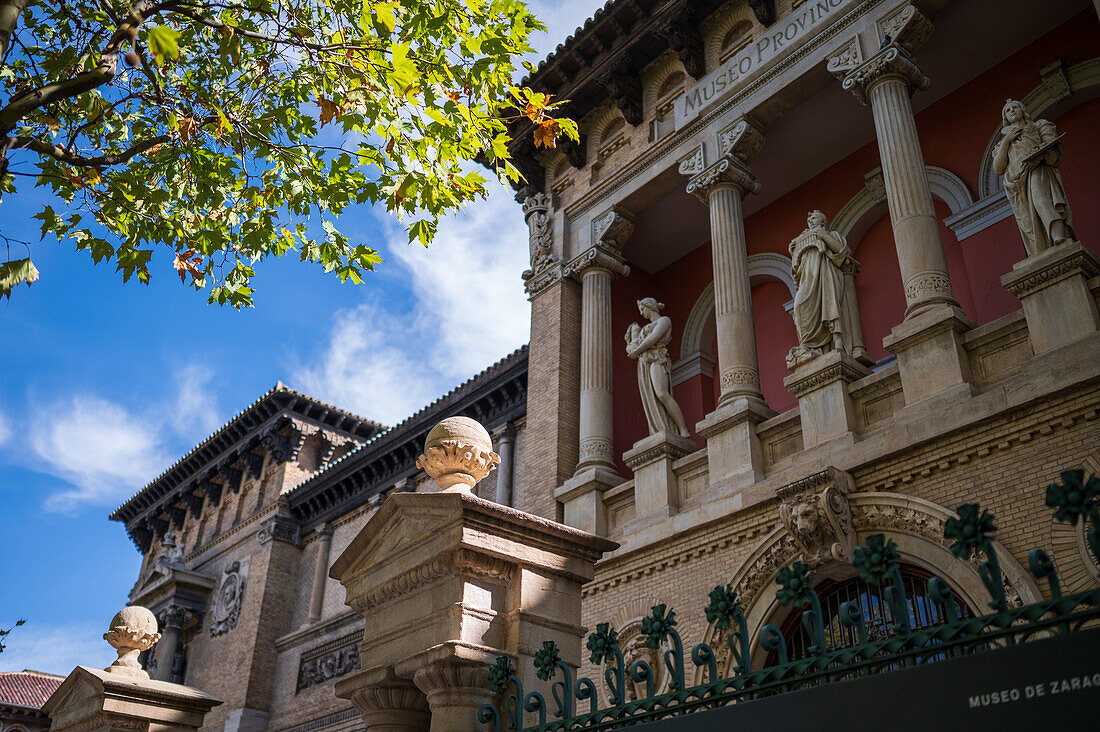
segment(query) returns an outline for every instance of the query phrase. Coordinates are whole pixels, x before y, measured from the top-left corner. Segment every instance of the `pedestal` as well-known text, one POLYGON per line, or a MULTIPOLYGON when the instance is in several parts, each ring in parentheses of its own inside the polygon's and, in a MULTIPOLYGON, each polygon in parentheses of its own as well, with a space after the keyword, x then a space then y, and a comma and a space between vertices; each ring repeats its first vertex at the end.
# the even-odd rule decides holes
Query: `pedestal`
POLYGON ((795 368, 794 373, 784 379, 784 386, 798 399, 804 448, 809 448, 828 441, 844 437, 854 439, 858 429, 855 411, 849 392, 849 384, 870 374, 871 370, 866 366, 842 351, 831 351, 815 358, 795 368))
POLYGON ((739 488, 746 487, 763 479, 763 457, 755 426, 776 414, 760 399, 752 397, 738 397, 719 407, 696 425, 696 431, 707 440, 707 450, 711 485, 720 483, 725 487, 739 488))
POLYGON ((963 334, 974 327, 974 323, 958 308, 952 305, 938 304, 902 322, 883 341, 883 347, 897 355, 904 399, 907 406, 927 398, 950 390, 965 391, 970 384, 970 375, 968 359, 963 343, 963 334))
POLYGON ((674 514, 679 506, 679 493, 676 475, 673 471, 673 461, 695 451, 698 447, 691 440, 671 433, 661 432, 649 436, 635 443, 632 449, 623 454, 623 459, 634 472, 634 489, 636 517, 650 516, 661 518, 674 514))
POLYGON ((1055 349, 1100 331, 1100 313, 1088 286, 1088 279, 1100 272, 1100 260, 1077 241, 1059 245, 1017 263, 1011 272, 1002 277, 1001 282, 1008 291, 1021 300, 1033 349, 1036 354, 1055 349))
POLYGON ((190 732, 201 727, 206 714, 222 702, 197 689, 177 684, 140 678, 78 665, 42 707, 51 719, 50 729, 57 732, 121 731, 130 732, 190 732))
POLYGON ((607 532, 606 514, 602 495, 608 490, 620 484, 625 479, 616 472, 598 466, 580 470, 555 491, 554 498, 563 504, 563 522, 567 525, 595 535, 604 536, 607 532))
MULTIPOLYGON (((333 565, 329 575, 345 586, 347 603, 367 620, 359 654, 373 668, 392 669, 396 678, 413 682, 424 694, 432 716, 431 730, 478 729, 471 716, 490 696, 487 680, 488 665, 500 654, 513 658, 521 679, 533 688, 537 684, 532 659, 545 640, 555 641, 565 663, 579 667, 581 643, 581 586, 594 577, 594 563, 617 543, 459 491, 454 493, 392 494, 333 565)), ((393 685, 384 671, 376 677, 358 676, 338 687, 361 698, 370 687, 393 685)))

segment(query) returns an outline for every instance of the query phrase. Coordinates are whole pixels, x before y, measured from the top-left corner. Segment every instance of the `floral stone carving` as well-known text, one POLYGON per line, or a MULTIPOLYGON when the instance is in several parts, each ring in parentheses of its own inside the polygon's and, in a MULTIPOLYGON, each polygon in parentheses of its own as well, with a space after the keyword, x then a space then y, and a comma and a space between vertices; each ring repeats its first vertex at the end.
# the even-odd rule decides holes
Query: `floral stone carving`
POLYGON ((226 633, 236 627, 239 619, 243 602, 243 594, 245 590, 248 566, 248 560, 232 562, 224 571, 224 576, 213 607, 210 631, 212 637, 226 633))
POLYGON ((417 458, 416 467, 424 470, 440 487, 444 492, 471 492, 473 486, 488 475, 500 462, 500 456, 493 451, 491 437, 485 428, 477 421, 467 417, 457 416, 444 419, 432 428, 426 439, 423 453, 417 458))
POLYGON ((139 606, 127 606, 117 613, 112 620, 108 630, 102 637, 116 650, 118 655, 115 661, 105 670, 111 673, 135 677, 141 679, 148 679, 149 675, 140 665, 137 658, 142 652, 146 651, 159 641, 161 637, 154 614, 149 609, 139 606))

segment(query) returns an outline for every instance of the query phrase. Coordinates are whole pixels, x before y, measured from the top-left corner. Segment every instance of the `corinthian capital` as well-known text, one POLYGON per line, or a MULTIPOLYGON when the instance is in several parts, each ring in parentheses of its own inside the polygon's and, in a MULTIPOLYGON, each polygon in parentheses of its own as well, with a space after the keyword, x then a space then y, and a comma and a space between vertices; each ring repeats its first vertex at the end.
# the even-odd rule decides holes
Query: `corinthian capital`
POLYGON ((564 274, 579 280, 585 273, 591 270, 601 270, 609 272, 613 276, 627 276, 631 270, 618 253, 597 245, 587 249, 564 266, 564 274))
POLYGON ((692 178, 687 185, 687 192, 696 196, 704 203, 708 203, 712 191, 725 187, 737 190, 742 198, 749 193, 755 193, 759 191, 760 185, 755 179, 748 167, 735 157, 729 156, 721 159, 692 178))
POLYGON ((869 59, 847 73, 836 72, 842 79, 842 87, 852 92, 862 104, 869 104, 869 90, 879 82, 890 79, 897 79, 907 83, 910 95, 916 90, 924 90, 929 86, 930 81, 906 50, 895 43, 890 43, 869 59))

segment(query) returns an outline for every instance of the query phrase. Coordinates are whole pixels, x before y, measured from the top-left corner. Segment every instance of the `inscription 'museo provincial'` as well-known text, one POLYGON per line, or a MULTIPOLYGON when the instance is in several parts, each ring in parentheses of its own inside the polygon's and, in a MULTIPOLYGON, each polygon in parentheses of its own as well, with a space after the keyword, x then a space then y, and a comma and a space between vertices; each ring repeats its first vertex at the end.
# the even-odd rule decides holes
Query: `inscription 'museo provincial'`
POLYGON ((724 97, 749 76, 818 27, 848 0, 812 0, 798 10, 792 13, 770 29, 740 53, 732 57, 679 98, 676 103, 676 127, 680 128, 707 107, 724 97))

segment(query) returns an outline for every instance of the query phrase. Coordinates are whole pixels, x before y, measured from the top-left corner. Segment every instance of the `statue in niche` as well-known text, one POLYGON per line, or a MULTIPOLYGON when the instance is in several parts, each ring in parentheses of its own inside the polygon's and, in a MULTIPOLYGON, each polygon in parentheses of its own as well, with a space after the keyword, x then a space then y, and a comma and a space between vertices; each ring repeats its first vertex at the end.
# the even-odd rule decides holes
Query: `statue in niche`
POLYGON ((1063 158, 1063 146, 1054 124, 1046 120, 1034 120, 1021 101, 1009 99, 1002 109, 1002 137, 993 154, 993 170, 1003 177, 1003 185, 1015 216, 1028 256, 1034 256, 1053 246, 1074 240, 1071 212, 1058 168, 1063 158))
POLYGON ((182 565, 184 562, 184 552, 183 548, 177 544, 176 533, 170 530, 166 532, 162 541, 162 552, 158 559, 159 562, 169 565, 182 565))
POLYGON ((645 298, 637 302, 640 314, 649 322, 643 326, 633 322, 625 335, 627 356, 638 361, 637 369, 639 388, 650 434, 665 432, 685 437, 689 436, 683 415, 671 392, 671 364, 667 346, 671 339, 672 325, 670 318, 659 313, 665 306, 652 298, 645 298))
POLYGON ((829 351, 841 351, 862 362, 868 361, 863 343, 853 276, 860 271, 860 264, 853 258, 844 236, 837 231, 828 230, 828 220, 823 213, 816 210, 807 215, 807 228, 790 243, 789 249, 792 261, 792 275, 796 286, 793 313, 799 343, 786 357, 787 367, 793 368, 829 351))

